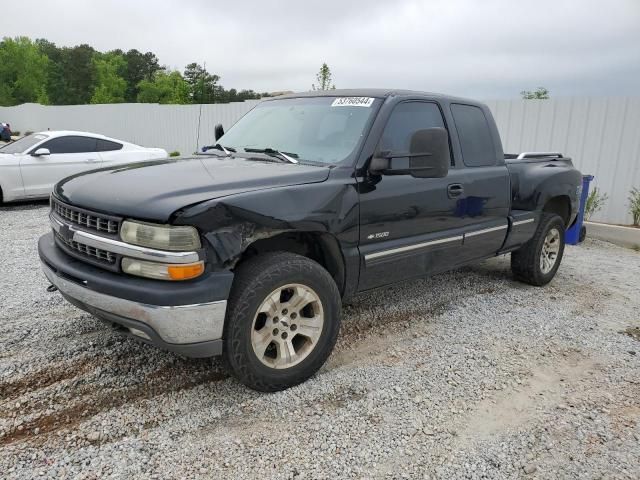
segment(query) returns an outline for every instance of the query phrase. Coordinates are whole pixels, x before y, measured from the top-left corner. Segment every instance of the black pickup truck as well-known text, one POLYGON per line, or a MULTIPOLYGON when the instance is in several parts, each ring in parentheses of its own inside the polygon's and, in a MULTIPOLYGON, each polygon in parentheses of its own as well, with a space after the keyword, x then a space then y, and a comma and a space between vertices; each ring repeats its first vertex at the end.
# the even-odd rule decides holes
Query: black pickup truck
POLYGON ((429 275, 510 251, 514 277, 533 285, 543 286, 554 277, 563 256, 565 230, 575 220, 582 178, 569 159, 553 152, 504 155, 498 131, 488 107, 475 101, 412 91, 334 90, 290 95, 263 101, 227 131, 216 126, 216 144, 191 158, 162 160, 102 169, 70 177, 57 184, 51 197, 51 232, 39 240, 39 253, 45 275, 69 302, 141 340, 193 358, 222 355, 230 369, 245 384, 261 391, 275 391, 300 383, 315 373, 329 356, 338 335, 342 303, 356 293, 414 277, 429 275))

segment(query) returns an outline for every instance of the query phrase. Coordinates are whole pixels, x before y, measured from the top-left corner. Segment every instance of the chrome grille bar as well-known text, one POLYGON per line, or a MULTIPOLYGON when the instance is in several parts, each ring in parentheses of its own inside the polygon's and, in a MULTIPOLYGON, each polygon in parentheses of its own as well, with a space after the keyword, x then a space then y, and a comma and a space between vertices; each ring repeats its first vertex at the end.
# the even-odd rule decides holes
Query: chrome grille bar
POLYGON ((67 205, 52 197, 51 200, 52 210, 60 217, 78 226, 99 232, 104 232, 110 234, 117 234, 120 226, 120 221, 112 218, 95 213, 89 212, 67 205))
POLYGON ((66 240, 63 236, 56 232, 56 238, 70 249, 83 255, 102 262, 105 262, 111 265, 115 264, 117 259, 116 255, 110 252, 87 245, 73 240, 66 240))

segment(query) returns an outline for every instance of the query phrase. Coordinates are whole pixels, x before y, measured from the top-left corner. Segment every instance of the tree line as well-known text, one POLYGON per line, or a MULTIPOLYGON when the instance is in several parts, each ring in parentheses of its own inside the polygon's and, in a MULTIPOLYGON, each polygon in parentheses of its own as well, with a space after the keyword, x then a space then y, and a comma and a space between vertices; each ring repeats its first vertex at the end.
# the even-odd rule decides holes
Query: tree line
POLYGON ((249 90, 225 89, 220 83, 220 76, 209 72, 196 62, 188 64, 182 72, 160 65, 159 60, 153 52, 141 52, 133 48, 125 52, 119 49, 106 52, 101 52, 86 44, 70 47, 60 47, 45 39, 32 40, 27 37, 5 38, 0 43, 0 105, 8 106, 26 103, 38 103, 48 105, 69 105, 95 103, 150 103, 173 104, 206 103, 226 103, 259 98, 270 95, 249 90))

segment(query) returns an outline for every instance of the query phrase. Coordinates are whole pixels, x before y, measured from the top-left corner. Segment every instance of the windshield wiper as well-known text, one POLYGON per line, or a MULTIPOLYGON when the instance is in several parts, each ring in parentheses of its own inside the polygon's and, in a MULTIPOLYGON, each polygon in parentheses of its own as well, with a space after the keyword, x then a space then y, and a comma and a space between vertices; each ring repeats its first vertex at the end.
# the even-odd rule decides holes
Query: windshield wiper
POLYGON ((209 150, 215 149, 223 151, 225 154, 230 155, 232 151, 233 152, 235 153, 236 151, 237 150, 232 147, 226 147, 218 143, 214 144, 216 145, 210 146, 206 146, 202 147, 202 152, 206 152, 209 150))
POLYGON ((299 163, 297 159, 299 157, 296 153, 282 152, 269 147, 263 149, 253 148, 246 148, 245 146, 244 151, 250 153, 263 153, 272 156, 277 156, 289 162, 290 163, 297 164, 299 163))

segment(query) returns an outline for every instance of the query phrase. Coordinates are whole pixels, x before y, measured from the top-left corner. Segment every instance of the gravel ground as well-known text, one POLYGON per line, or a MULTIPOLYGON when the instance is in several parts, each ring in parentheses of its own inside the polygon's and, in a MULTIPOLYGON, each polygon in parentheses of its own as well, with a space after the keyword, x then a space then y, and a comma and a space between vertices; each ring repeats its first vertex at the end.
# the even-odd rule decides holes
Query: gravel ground
POLYGON ((317 376, 301 386, 275 394, 260 394, 246 389, 225 373, 218 360, 188 360, 124 338, 63 301, 60 295, 44 292, 47 284, 37 265, 36 238, 48 230, 46 204, 0 207, 1 276, 0 283, 0 477, 13 478, 281 478, 640 478, 640 253, 589 240, 580 247, 568 247, 558 277, 544 289, 516 283, 509 273, 508 258, 497 258, 461 270, 357 296, 345 310, 343 329, 335 352, 317 376))

